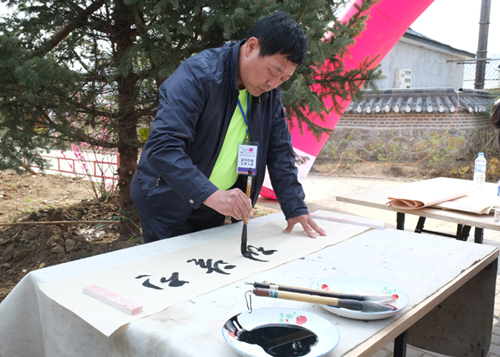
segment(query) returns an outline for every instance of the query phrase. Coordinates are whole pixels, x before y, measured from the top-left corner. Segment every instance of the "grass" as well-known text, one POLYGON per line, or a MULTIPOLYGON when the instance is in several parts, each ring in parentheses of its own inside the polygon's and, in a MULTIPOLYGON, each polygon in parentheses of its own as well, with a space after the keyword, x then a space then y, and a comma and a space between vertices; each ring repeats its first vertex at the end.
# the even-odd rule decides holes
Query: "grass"
MULTIPOLYGON (((444 168, 438 171, 440 177, 441 176, 456 178, 472 180, 474 172, 474 163, 468 165, 464 165, 448 168, 444 168)), ((490 157, 487 163, 486 178, 486 182, 498 182, 500 179, 500 160, 496 157, 490 157)))

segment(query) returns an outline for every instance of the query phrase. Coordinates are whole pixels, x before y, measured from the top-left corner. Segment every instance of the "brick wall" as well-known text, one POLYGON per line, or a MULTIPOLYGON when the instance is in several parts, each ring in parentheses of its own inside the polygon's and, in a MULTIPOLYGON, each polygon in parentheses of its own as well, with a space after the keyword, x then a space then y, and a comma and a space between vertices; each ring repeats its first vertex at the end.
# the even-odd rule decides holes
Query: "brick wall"
POLYGON ((451 112, 445 113, 394 113, 360 114, 351 112, 344 115, 336 126, 331 136, 318 156, 318 160, 339 158, 343 151, 347 151, 363 159, 372 161, 407 162, 413 163, 424 158, 433 152, 429 157, 439 157, 446 162, 450 163, 456 160, 468 160, 476 155, 489 140, 489 145, 495 144, 495 140, 490 139, 496 135, 491 127, 487 115, 480 113, 471 113, 462 109, 456 114, 451 112))

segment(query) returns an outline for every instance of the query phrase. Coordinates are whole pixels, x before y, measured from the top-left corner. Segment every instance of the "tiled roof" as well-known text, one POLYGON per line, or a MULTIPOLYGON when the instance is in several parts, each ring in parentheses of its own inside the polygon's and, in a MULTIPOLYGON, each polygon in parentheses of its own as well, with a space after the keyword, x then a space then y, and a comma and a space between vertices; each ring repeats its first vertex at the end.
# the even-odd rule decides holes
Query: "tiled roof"
POLYGON ((414 36, 422 38, 436 42, 438 42, 416 31, 411 28, 407 28, 409 29, 405 32, 405 34, 414 36))
POLYGON ((378 94, 371 90, 364 91, 364 100, 357 102, 352 102, 345 112, 345 114, 385 114, 390 112, 403 114, 408 113, 419 113, 423 114, 434 113, 444 113, 455 112, 458 104, 458 111, 467 111, 471 113, 480 113, 489 110, 494 101, 493 97, 489 92, 482 90, 465 89, 458 92, 459 96, 457 99, 457 92, 450 88, 428 88, 424 89, 392 89, 380 90, 378 94))
MULTIPOLYGON (((485 78, 484 89, 491 89, 500 88, 500 58, 487 60, 485 71, 485 78)), ((473 89, 474 87, 476 71, 476 63, 465 63, 464 68, 463 87, 469 89, 473 89)))
POLYGON ((433 47, 450 53, 456 56, 461 57, 465 59, 469 58, 471 59, 475 58, 475 53, 470 52, 463 50, 458 49, 451 46, 435 40, 417 32, 410 28, 409 28, 402 37, 406 39, 415 41, 419 43, 433 47))

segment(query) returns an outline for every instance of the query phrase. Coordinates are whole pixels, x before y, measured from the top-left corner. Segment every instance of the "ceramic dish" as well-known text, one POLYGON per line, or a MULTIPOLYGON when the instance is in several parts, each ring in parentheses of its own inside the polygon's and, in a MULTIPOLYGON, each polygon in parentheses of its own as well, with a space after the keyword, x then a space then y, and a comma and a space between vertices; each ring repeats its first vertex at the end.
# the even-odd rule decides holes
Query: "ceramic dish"
POLYGON ((256 309, 251 312, 246 311, 234 316, 227 321, 221 331, 226 342, 241 356, 306 356, 310 357, 323 355, 331 351, 338 344, 340 337, 338 330, 334 325, 325 319, 311 312, 286 308, 264 308, 256 309))
POLYGON ((391 284, 381 281, 366 278, 354 277, 334 277, 317 281, 311 285, 311 288, 351 294, 365 295, 386 296, 390 299, 395 298, 389 303, 397 309, 391 311, 375 312, 367 312, 351 310, 327 305, 319 305, 328 311, 337 315, 353 319, 368 320, 374 320, 387 318, 397 313, 406 307, 409 301, 407 294, 402 290, 391 284))

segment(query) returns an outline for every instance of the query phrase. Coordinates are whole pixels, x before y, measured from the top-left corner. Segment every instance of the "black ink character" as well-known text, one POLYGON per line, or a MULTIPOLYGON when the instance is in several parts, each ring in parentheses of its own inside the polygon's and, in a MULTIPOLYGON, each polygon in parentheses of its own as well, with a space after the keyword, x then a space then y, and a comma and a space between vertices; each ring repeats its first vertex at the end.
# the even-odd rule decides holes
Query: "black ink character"
POLYGON ((276 250, 266 250, 262 247, 257 248, 257 247, 250 245, 248 245, 248 249, 250 250, 252 254, 257 254, 258 256, 258 253, 254 253, 253 251, 256 250, 264 255, 271 255, 278 251, 276 250))
POLYGON ((151 276, 149 275, 139 275, 134 279, 142 279, 140 278, 151 276))
POLYGON ((276 250, 266 250, 262 247, 257 247, 250 245, 248 245, 247 250, 247 254, 243 256, 245 257, 252 260, 262 262, 268 262, 268 260, 264 260, 256 258, 256 256, 265 255, 271 255, 278 251, 276 250))
POLYGON ((169 282, 168 286, 169 285, 171 287, 178 287, 182 286, 187 283, 190 283, 187 281, 183 281, 179 280, 179 274, 178 272, 174 272, 168 280, 163 277, 160 279, 161 283, 165 283, 169 282))
POLYGON ((148 288, 150 288, 158 290, 163 290, 163 288, 157 286, 150 283, 150 279, 149 278, 145 280, 142 285, 148 288))
MULTIPOLYGON (((191 259, 186 262, 193 262, 197 265, 204 269, 207 269, 206 274, 210 274, 215 271, 217 273, 226 275, 230 275, 230 273, 222 271, 220 267, 219 268, 219 264, 229 264, 222 260, 218 260, 212 265, 213 260, 211 259, 207 259, 205 264, 205 259, 191 259)), ((226 266, 222 268, 228 270, 235 268, 237 266, 233 265, 226 265, 226 266)))
MULTIPOLYGON (((179 273, 174 271, 168 280, 164 277, 161 278, 160 281, 163 284, 168 283, 168 286, 173 287, 180 287, 189 282, 185 281, 179 280, 179 273)), ((149 278, 148 278, 141 284, 145 287, 150 288, 157 290, 163 290, 163 288, 159 286, 155 285, 151 283, 149 278)), ((134 279, 141 279, 145 277, 149 277, 152 275, 139 275, 134 279)))

